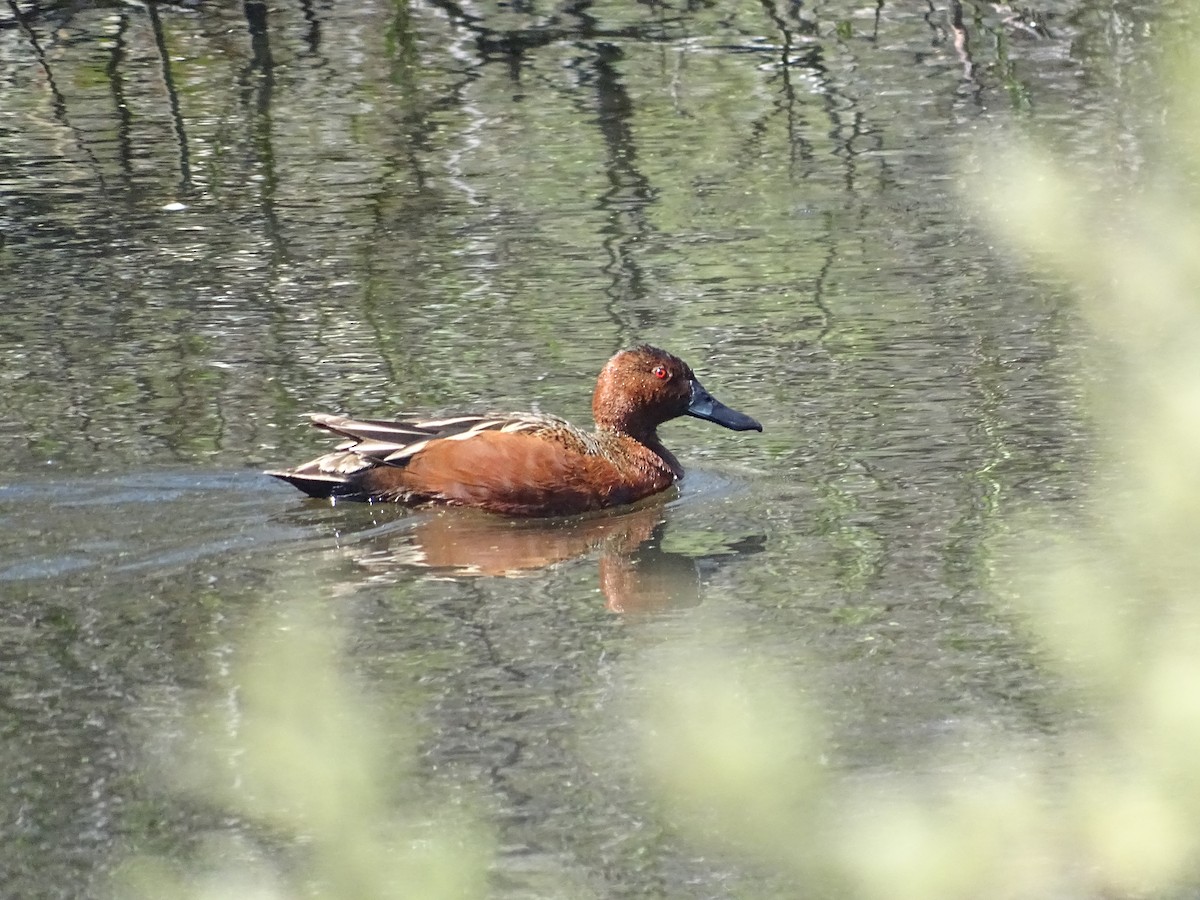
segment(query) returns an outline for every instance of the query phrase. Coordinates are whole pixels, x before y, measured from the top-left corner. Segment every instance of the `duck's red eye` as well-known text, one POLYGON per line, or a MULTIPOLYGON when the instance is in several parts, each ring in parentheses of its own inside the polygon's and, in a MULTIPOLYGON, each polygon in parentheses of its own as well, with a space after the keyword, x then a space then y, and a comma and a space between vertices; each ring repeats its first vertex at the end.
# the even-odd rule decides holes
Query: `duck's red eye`
POLYGON ((663 380, 667 379, 669 377, 669 373, 666 367, 659 365, 652 370, 652 374, 657 378, 663 380))

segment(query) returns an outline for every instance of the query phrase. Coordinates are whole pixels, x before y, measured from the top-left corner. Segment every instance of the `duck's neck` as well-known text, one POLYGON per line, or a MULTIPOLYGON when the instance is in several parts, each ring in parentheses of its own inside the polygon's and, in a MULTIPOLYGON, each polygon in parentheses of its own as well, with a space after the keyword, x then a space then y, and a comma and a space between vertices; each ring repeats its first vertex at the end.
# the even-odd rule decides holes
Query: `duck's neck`
POLYGON ((599 432, 606 432, 615 436, 624 436, 632 439, 646 448, 662 460, 672 473, 676 481, 684 476, 684 469, 677 459, 662 443, 657 434, 656 428, 645 428, 631 425, 626 422, 598 422, 596 427, 599 432))
POLYGON ((656 429, 652 428, 647 430, 632 428, 620 430, 620 431, 641 444, 661 459, 672 472, 676 480, 681 479, 684 474, 684 469, 675 456, 662 443, 657 434, 656 429))
POLYGON ((684 469, 675 456, 667 449, 663 446, 656 433, 652 433, 649 440, 640 441, 649 449, 661 458, 671 470, 676 480, 682 479, 684 475, 684 469))

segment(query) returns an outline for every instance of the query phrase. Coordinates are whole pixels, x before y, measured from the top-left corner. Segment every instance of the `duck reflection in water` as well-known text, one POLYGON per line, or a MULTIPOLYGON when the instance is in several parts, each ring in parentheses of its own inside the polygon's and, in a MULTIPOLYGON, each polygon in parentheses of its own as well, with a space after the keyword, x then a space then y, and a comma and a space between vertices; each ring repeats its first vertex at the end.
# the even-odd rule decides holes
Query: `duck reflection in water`
POLYGON ((441 510, 408 516, 362 540, 351 539, 342 546, 374 579, 391 581, 406 571, 421 570, 438 577, 519 577, 593 553, 598 555, 599 581, 607 610, 616 613, 645 613, 696 606, 700 601, 703 582, 723 565, 763 549, 763 536, 733 537, 716 552, 699 556, 663 550, 662 543, 668 520, 663 500, 657 499, 647 505, 567 521, 507 520, 469 510, 441 510))
POLYGON ((600 556, 600 578, 608 607, 616 612, 697 603, 700 577, 698 559, 661 550, 662 498, 684 475, 683 467, 657 436, 659 425, 684 415, 699 418, 738 432, 763 430, 760 422, 714 399, 683 360, 659 348, 643 345, 616 353, 600 372, 593 394, 594 431, 584 431, 557 417, 528 413, 388 421, 316 414, 311 423, 344 439, 334 450, 299 466, 267 472, 315 498, 389 502, 410 506, 451 508, 410 519, 396 544, 362 554, 362 563, 375 568, 404 563, 447 573, 504 576, 534 570, 597 550, 600 556), (513 519, 554 518, 547 524, 513 519), (611 508, 616 514, 596 515, 611 508), (590 514, 578 519, 557 518, 590 514))

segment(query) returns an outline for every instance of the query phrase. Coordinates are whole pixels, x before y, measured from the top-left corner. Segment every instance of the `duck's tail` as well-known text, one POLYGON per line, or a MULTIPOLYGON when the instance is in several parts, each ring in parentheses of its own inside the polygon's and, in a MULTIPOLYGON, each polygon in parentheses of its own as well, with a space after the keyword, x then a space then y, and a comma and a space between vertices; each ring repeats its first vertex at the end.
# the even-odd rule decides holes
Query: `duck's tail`
POLYGON ((262 473, 287 482, 312 498, 323 499, 344 497, 348 499, 354 498, 357 492, 350 478, 318 472, 309 472, 297 470, 269 470, 262 473))

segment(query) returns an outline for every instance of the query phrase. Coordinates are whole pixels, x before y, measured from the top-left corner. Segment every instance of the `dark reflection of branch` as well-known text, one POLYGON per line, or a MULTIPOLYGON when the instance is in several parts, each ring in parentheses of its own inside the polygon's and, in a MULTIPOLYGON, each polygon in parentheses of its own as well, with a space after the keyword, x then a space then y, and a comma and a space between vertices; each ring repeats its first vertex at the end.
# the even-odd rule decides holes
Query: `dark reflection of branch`
MULTIPOLYGON (((821 87, 821 96, 835 135, 846 134, 846 127, 841 123, 843 109, 857 110, 860 104, 849 100, 839 105, 840 94, 833 85, 823 58, 823 48, 819 45, 807 46, 797 53, 793 28, 772 0, 762 0, 761 5, 781 36, 779 55, 779 76, 782 80, 781 99, 774 103, 769 118, 774 118, 778 111, 784 111, 787 124, 787 134, 791 155, 789 161, 792 179, 799 174, 799 163, 811 161, 814 157, 813 145, 805 138, 804 129, 809 124, 801 111, 804 106, 795 89, 791 76, 792 68, 801 68, 810 74, 821 87)), ((814 278, 812 290, 812 303, 820 311, 822 319, 816 343, 824 343, 833 327, 833 316, 825 298, 825 290, 838 256, 834 235, 837 230, 830 215, 826 212, 826 228, 820 242, 827 246, 824 259, 814 278)), ((847 188, 854 191, 857 166, 857 152, 853 141, 864 132, 859 127, 860 117, 856 111, 848 138, 841 144, 835 146, 834 153, 845 160, 847 188)), ((800 31, 805 34, 817 33, 812 23, 800 19, 798 3, 791 3, 789 11, 791 17, 800 23, 800 31)), ((768 119, 755 123, 754 143, 758 143, 766 133, 768 119)))
POLYGON ((269 81, 273 81, 273 62, 268 35, 268 6, 265 0, 244 0, 244 11, 247 21, 251 38, 252 61, 251 68, 261 73, 262 77, 269 81))
MULTIPOLYGON (((784 79, 784 102, 774 103, 766 119, 754 124, 746 155, 753 156, 750 152, 767 132, 767 122, 783 110, 787 118, 789 141, 795 150, 791 159, 793 177, 797 174, 796 161, 807 161, 813 158, 812 147, 803 135, 803 127, 809 123, 794 110, 801 105, 792 84, 790 71, 799 67, 809 74, 815 84, 832 128, 830 132, 836 139, 832 153, 845 161, 845 185, 850 192, 856 190, 857 162, 858 153, 855 143, 858 138, 872 133, 871 129, 865 128, 857 99, 847 96, 833 83, 823 59, 823 52, 820 45, 813 45, 800 52, 790 48, 791 34, 782 19, 776 18, 776 23, 784 33, 785 46, 780 68, 784 79), (844 121, 846 109, 852 112, 849 124, 844 121)), ((881 139, 876 136, 876 144, 881 146, 881 139)))
MULTIPOLYGON (((826 71, 822 68, 822 95, 828 119, 834 126, 831 133, 834 138, 833 154, 843 159, 845 164, 845 187, 851 193, 858 189, 857 181, 859 152, 857 146, 859 138, 873 138, 874 149, 882 149, 883 139, 879 130, 871 127, 866 121, 861 110, 861 105, 856 98, 847 99, 835 88, 826 71)), ((885 173, 889 165, 885 158, 881 158, 877 166, 885 173)))
MULTIPOLYGON (((782 80, 782 99, 773 105, 785 112, 790 153, 789 163, 791 177, 796 178, 798 162, 811 160, 813 156, 812 144, 804 138, 803 127, 808 123, 797 112, 800 108, 791 77, 793 46, 794 37, 790 28, 771 0, 763 0, 762 7, 781 35, 779 74, 782 80)), ((818 56, 811 52, 806 60, 811 69, 820 65, 818 56)))
POLYGON ((310 53, 319 56, 321 40, 321 23, 314 10, 311 0, 301 0, 300 4, 304 18, 309 24, 309 29, 305 37, 310 53))
POLYGON ((926 0, 925 5, 925 10, 922 16, 932 33, 931 42, 935 46, 940 44, 943 39, 942 27, 938 22, 938 8, 932 0, 926 0))
POLYGON ((877 42, 879 33, 879 29, 884 5, 884 0, 877 0, 874 7, 873 28, 870 37, 871 42, 877 42))
MULTIPOLYGON (((390 318, 393 305, 389 302, 379 303, 380 296, 388 298, 389 279, 374 277, 375 259, 380 256, 393 266, 395 258, 394 228, 398 215, 404 219, 406 228, 413 228, 413 222, 424 220, 440 203, 432 201, 438 180, 427 173, 430 138, 439 128, 439 115, 448 111, 459 112, 467 106, 466 95, 469 87, 479 79, 483 63, 467 65, 459 78, 449 83, 435 99, 427 101, 413 74, 419 69, 420 41, 406 6, 398 3, 386 33, 391 83, 402 88, 402 95, 412 99, 402 107, 394 107, 387 112, 397 120, 396 134, 399 147, 381 157, 374 192, 369 195, 369 206, 374 224, 369 254, 365 262, 367 275, 364 281, 363 310, 381 348, 395 346, 396 332, 390 318), (392 206, 401 199, 395 192, 396 172, 403 172, 415 187, 411 208, 396 213, 392 206)), ((397 369, 397 359, 403 360, 412 349, 413 334, 406 334, 400 353, 384 352, 380 359, 394 385, 403 381, 397 369)), ((465 179, 457 154, 452 154, 444 163, 451 175, 450 182, 458 187, 465 179)))
POLYGON ((253 129, 258 158, 262 167, 261 204, 269 238, 272 242, 275 264, 286 258, 286 252, 280 231, 275 206, 275 196, 278 185, 274 163, 271 109, 274 81, 274 68, 268 33, 268 6, 264 0, 245 0, 244 6, 251 42, 252 58, 244 79, 246 83, 245 99, 248 103, 252 95, 254 103, 253 129))
POLYGON ((164 85, 167 94, 170 112, 178 150, 180 174, 179 192, 182 197, 190 196, 193 192, 192 179, 190 169, 190 158, 185 123, 171 65, 170 54, 166 44, 165 34, 156 4, 151 2, 147 6, 154 36, 164 85))
MULTIPOLYGON (((602 44, 596 48, 593 67, 598 111, 597 121, 607 152, 605 169, 609 187, 599 199, 599 206, 607 213, 607 222, 601 230, 602 242, 609 259, 605 271, 613 281, 608 290, 610 314, 617 324, 624 327, 632 326, 635 332, 653 323, 649 321, 626 322, 617 310, 630 302, 644 300, 646 291, 641 267, 627 249, 646 236, 651 231, 644 210, 653 202, 654 192, 646 178, 636 166, 638 154, 631 127, 633 106, 615 64, 623 55, 614 45, 602 44)), ((638 304, 648 309, 649 304, 638 304)))
POLYGON ((55 118, 72 133, 76 145, 91 163, 102 192, 107 194, 107 186, 99 161, 83 139, 77 128, 72 125, 69 119, 66 100, 59 88, 48 60, 32 28, 26 20, 16 0, 8 0, 8 6, 20 29, 25 35, 41 68, 45 74, 52 97, 55 118))
POLYGON ((602 41, 651 41, 661 39, 663 27, 674 22, 682 21, 683 15, 678 15, 672 19, 661 17, 650 26, 628 25, 616 28, 605 28, 586 12, 593 4, 588 0, 579 0, 566 6, 560 14, 545 15, 539 24, 526 28, 498 30, 488 26, 483 16, 467 12, 462 6, 452 0, 430 0, 430 5, 444 13, 453 23, 475 35, 477 47, 483 60, 498 56, 508 59, 518 58, 528 51, 558 43, 602 41), (563 24, 564 17, 574 18, 578 23, 572 27, 563 24))
POLYGON ((132 182, 132 145, 131 140, 132 118, 125 95, 122 69, 127 57, 126 50, 126 36, 129 24, 128 14, 123 11, 119 15, 118 24, 108 65, 106 69, 117 117, 117 139, 120 164, 127 183, 132 182))
POLYGON ((825 217, 826 229, 819 240, 826 248, 825 257, 815 278, 812 297, 814 304, 822 315, 822 323, 816 339, 817 344, 824 345, 834 328, 834 317, 825 297, 825 288, 834 270, 835 263, 838 258, 837 228, 832 216, 827 213, 825 217))
POLYGON ((65 98, 59 89, 55 77, 43 50, 32 28, 26 21, 18 4, 13 0, 8 0, 8 6, 15 20, 29 42, 36 58, 47 78, 47 83, 52 95, 55 115, 64 125, 68 125, 65 98))
MULTIPOLYGON (((608 223, 603 230, 603 245, 610 260, 606 269, 612 280, 607 307, 610 316, 620 329, 636 331, 646 326, 647 322, 630 323, 620 310, 631 301, 645 298, 645 286, 641 268, 626 248, 650 231, 643 209, 655 199, 647 178, 636 168, 637 150, 630 125, 634 108, 615 63, 622 58, 617 46, 602 39, 607 35, 636 39, 644 35, 645 29, 630 27, 605 32, 589 14, 591 0, 579 0, 532 28, 503 31, 489 29, 482 18, 469 13, 448 0, 434 0, 434 4, 467 30, 474 32, 483 63, 499 55, 507 63, 512 79, 519 79, 522 58, 526 52, 552 43, 574 41, 594 60, 590 71, 579 65, 581 82, 595 85, 597 118, 607 152, 605 172, 610 186, 598 203, 608 214, 608 223), (573 28, 562 25, 566 16, 575 19, 573 28)), ((662 31, 662 20, 655 24, 656 33, 662 31)))

